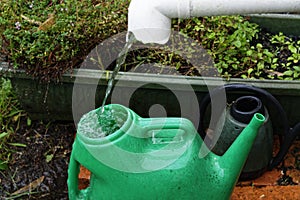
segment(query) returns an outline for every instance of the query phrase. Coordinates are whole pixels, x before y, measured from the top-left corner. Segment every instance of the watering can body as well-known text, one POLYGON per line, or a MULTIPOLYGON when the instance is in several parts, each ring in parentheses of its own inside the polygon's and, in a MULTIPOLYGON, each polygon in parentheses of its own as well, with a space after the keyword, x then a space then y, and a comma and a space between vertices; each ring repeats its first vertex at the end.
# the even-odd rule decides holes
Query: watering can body
POLYGON ((93 110, 82 118, 78 125, 77 135, 73 145, 68 172, 69 199, 173 199, 228 199, 237 180, 259 128, 265 119, 263 115, 256 114, 251 122, 223 155, 219 156, 211 153, 205 145, 192 124, 188 119, 180 118, 141 118, 129 109, 120 105, 113 104, 105 107, 115 110, 122 115, 122 126, 111 134, 103 136, 90 136, 99 127, 89 128, 90 124, 98 123, 96 115, 97 110, 93 110), (78 190, 78 175, 81 164, 91 172, 90 185, 84 190, 78 190))
MULTIPOLYGON (((213 121, 209 127, 209 131, 205 131, 204 121, 206 109, 210 103, 212 99, 218 98, 218 95, 223 95, 223 92, 244 92, 247 94, 253 94, 265 102, 265 107, 269 109, 271 117, 269 117, 266 108, 266 117, 267 119, 263 129, 265 129, 259 133, 257 140, 254 144, 253 151, 253 155, 251 152, 245 167, 245 175, 242 179, 251 179, 260 175, 266 168, 269 170, 279 165, 283 160, 293 142, 300 133, 300 122, 293 127, 289 127, 289 121, 283 108, 275 97, 265 90, 249 85, 241 84, 235 83, 237 84, 229 84, 216 88, 202 99, 200 106, 199 132, 202 138, 206 138, 208 134, 210 139, 204 141, 209 145, 214 142, 214 131, 218 125, 215 125, 221 121, 219 119, 224 108, 224 106, 220 106, 210 120, 213 121), (271 156, 273 140, 271 132, 273 132, 271 125, 270 118, 272 119, 273 125, 278 122, 279 126, 273 126, 279 128, 279 132, 282 132, 282 137, 280 134, 280 149, 273 158, 271 156), (250 166, 249 162, 250 160, 254 161, 250 166), (266 165, 265 159, 270 163, 266 165), (273 117, 277 120, 275 123, 273 117), (262 165, 264 169, 261 169, 262 165)), ((246 107, 256 109, 251 102, 245 102, 240 105, 246 105, 246 107)), ((250 110, 243 112, 242 110, 241 115, 247 115, 255 113, 250 110)), ((233 133, 229 131, 218 130, 216 135, 221 132, 224 134, 233 133)), ((235 119, 245 118, 240 115, 239 117, 235 116, 235 119)), ((231 121, 230 125, 235 125, 238 123, 231 121)), ((230 140, 234 140, 235 137, 229 136, 230 140)), ((239 129, 242 127, 237 124, 237 128, 239 129)), ((222 140, 222 135, 217 141, 222 140)), ((222 123, 219 127, 223 127, 222 123)), ((231 126, 231 131, 234 126, 231 126)), ((224 142, 226 143, 226 136, 224 142)), ((225 152, 226 150, 226 144, 225 146, 225 152)))
POLYGON ((247 159, 240 176, 240 180, 244 180, 253 179, 259 177, 267 168, 272 158, 273 152, 273 133, 272 124, 269 115, 268 111, 263 105, 259 98, 252 96, 247 96, 247 95, 238 98, 224 110, 221 119, 225 119, 223 123, 220 119, 217 125, 215 131, 220 133, 220 137, 218 137, 218 140, 212 151, 218 155, 223 155, 232 143, 239 135, 242 131, 249 123, 253 115, 257 112, 262 113, 265 117, 265 121, 258 131, 257 136, 248 155, 247 159))

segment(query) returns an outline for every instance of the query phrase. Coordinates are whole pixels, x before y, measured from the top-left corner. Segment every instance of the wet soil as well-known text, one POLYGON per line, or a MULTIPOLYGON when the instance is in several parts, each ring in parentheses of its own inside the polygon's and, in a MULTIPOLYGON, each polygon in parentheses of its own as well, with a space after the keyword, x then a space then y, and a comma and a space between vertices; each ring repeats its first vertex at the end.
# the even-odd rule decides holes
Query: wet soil
MULTIPOLYGON (((37 121, 33 122, 31 126, 27 126, 25 120, 21 122, 19 131, 17 132, 11 142, 26 144, 26 147, 11 147, 16 151, 12 155, 12 161, 9 166, 9 169, 5 171, 0 171, 0 199, 68 199, 67 182, 67 170, 74 137, 76 130, 73 123, 51 122, 41 122, 37 121)), ((245 199, 300 199, 300 140, 296 140, 290 149, 289 153, 285 158, 284 165, 265 173, 260 177, 254 180, 238 182, 232 195, 232 200, 245 199)), ((79 177, 80 189, 87 187, 89 183, 90 172, 82 167, 79 177)), ((274 152, 275 154, 277 146, 275 144, 274 152)), ((278 143, 277 139, 274 144, 278 143)))
POLYGON ((4 171, 0 171, 0 199, 63 199, 67 199, 67 186, 66 182, 67 178, 67 171, 70 154, 75 132, 75 128, 73 123, 32 122, 32 126, 27 126, 25 119, 20 125, 20 128, 14 136, 11 142, 18 143, 26 145, 26 147, 10 147, 15 151, 12 155, 12 159, 8 169, 4 171))

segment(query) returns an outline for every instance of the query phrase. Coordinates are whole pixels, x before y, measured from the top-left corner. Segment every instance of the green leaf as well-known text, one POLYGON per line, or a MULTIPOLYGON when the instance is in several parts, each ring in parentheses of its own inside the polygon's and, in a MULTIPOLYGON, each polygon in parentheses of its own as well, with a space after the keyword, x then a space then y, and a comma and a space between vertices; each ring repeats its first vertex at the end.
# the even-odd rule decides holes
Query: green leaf
POLYGON ((238 65, 236 64, 232 64, 232 68, 236 70, 238 69, 238 65))
MULTIPOLYGON (((11 111, 9 115, 7 115, 7 117, 11 117, 21 112, 19 111, 21 110, 13 110, 15 111, 11 111)), ((15 121, 16 121, 16 120, 15 119, 15 121)))
POLYGON ((264 50, 264 54, 269 57, 273 57, 275 55, 267 50, 264 50))
POLYGON ((237 48, 240 48, 242 45, 241 41, 238 40, 233 43, 237 48))
POLYGON ((181 67, 181 63, 179 62, 177 62, 176 65, 176 70, 177 70, 181 67))
POLYGON ((252 50, 248 50, 246 53, 247 56, 250 56, 254 53, 253 52, 252 50))
POLYGON ((0 170, 6 170, 8 167, 7 163, 4 161, 0 160, 0 170))
POLYGON ((254 69, 253 68, 249 68, 247 71, 248 75, 250 75, 252 73, 254 69))
POLYGON ((257 64, 257 67, 259 70, 264 69, 264 63, 265 62, 261 61, 257 64))
POLYGON ((288 48, 291 52, 296 54, 297 52, 297 48, 291 44, 287 46, 289 47, 288 48))
POLYGON ((242 73, 241 78, 245 79, 249 78, 244 74, 243 75, 242 73))
POLYGON ((261 49, 263 48, 263 45, 259 43, 256 45, 256 48, 261 49))
POLYGON ((215 38, 215 33, 213 32, 214 33, 210 33, 208 36, 209 39, 211 39, 215 38))
POLYGON ((300 72, 300 67, 298 66, 294 66, 293 68, 298 72, 300 72))
POLYGON ((283 74, 283 75, 290 76, 294 73, 292 70, 287 70, 289 71, 285 71, 283 74))
POLYGON ((27 145, 26 144, 18 143, 7 143, 10 145, 20 147, 26 147, 27 145))
POLYGON ((0 139, 5 137, 10 134, 8 132, 4 132, 0 134, 0 139))
POLYGON ((272 61, 272 63, 277 63, 278 62, 278 58, 273 58, 272 61))
POLYGON ((48 154, 50 155, 46 155, 46 162, 48 163, 53 159, 54 155, 52 154, 48 154))
POLYGON ((31 120, 28 116, 27 121, 27 126, 31 126, 32 121, 31 120))

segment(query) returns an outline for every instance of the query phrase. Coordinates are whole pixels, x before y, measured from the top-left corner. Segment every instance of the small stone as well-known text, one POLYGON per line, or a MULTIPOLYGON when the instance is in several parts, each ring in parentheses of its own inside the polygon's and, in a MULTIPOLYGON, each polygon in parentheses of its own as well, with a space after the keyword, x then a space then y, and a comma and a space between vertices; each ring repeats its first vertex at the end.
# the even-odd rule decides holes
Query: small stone
POLYGON ((296 169, 292 169, 287 171, 287 175, 291 177, 293 181, 294 182, 298 184, 300 183, 300 170, 296 169))

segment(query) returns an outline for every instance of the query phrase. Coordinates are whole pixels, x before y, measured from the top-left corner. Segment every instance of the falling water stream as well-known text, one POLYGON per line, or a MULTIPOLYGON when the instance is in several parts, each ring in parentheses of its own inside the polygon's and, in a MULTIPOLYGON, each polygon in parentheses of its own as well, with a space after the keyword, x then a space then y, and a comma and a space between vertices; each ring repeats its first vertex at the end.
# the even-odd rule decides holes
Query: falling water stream
POLYGON ((125 45, 121 51, 118 55, 118 57, 116 61, 116 65, 108 82, 107 88, 105 94, 102 104, 100 108, 86 114, 82 119, 82 125, 80 128, 82 133, 89 137, 97 138, 98 137, 104 137, 113 133, 121 127, 126 119, 125 114, 113 110, 108 107, 104 107, 109 96, 111 94, 115 79, 121 67, 124 63, 126 59, 127 54, 132 45, 136 40, 133 34, 129 32, 128 39, 125 45))
POLYGON ((118 57, 116 61, 116 65, 113 72, 112 73, 110 80, 108 82, 107 88, 105 94, 105 96, 102 103, 102 112, 104 112, 104 106, 106 102, 108 97, 110 94, 112 90, 115 79, 121 67, 124 63, 126 59, 127 54, 132 45, 136 40, 133 34, 131 33, 129 33, 128 38, 128 40, 125 45, 121 51, 118 55, 118 57))

